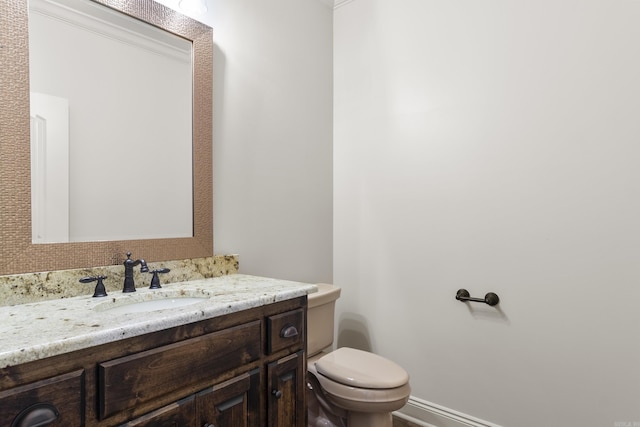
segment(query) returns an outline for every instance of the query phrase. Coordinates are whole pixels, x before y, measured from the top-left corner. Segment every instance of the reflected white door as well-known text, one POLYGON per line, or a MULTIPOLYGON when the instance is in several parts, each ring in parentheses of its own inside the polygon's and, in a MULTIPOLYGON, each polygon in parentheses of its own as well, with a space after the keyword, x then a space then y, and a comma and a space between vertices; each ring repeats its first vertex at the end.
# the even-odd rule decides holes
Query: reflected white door
POLYGON ((69 242, 69 104, 67 99, 39 93, 32 93, 30 101, 31 105, 31 175, 32 197, 32 242, 37 243, 69 242))

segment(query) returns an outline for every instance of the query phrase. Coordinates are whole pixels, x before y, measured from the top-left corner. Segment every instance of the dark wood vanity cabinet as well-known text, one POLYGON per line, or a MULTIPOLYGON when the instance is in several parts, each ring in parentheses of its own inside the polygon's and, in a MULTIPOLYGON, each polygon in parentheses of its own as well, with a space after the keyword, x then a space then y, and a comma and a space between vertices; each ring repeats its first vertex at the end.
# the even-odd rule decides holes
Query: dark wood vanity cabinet
MULTIPOLYGON (((0 425, 12 427, 17 416, 35 405, 51 405, 55 410, 47 409, 58 417, 51 426, 65 426, 224 427, 306 427, 305 377, 306 367, 306 297, 293 299, 123 340, 0 370, 0 425)), ((29 427, 28 423, 14 426, 29 427)))

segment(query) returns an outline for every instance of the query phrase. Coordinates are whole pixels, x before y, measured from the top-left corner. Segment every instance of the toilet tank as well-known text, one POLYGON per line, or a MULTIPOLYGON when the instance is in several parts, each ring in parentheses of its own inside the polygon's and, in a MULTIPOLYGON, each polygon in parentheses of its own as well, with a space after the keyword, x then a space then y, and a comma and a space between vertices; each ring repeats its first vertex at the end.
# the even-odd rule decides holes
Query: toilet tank
POLYGON ((307 332, 308 350, 308 357, 313 356, 332 344, 334 335, 334 325, 335 301, 340 297, 341 288, 337 286, 328 284, 317 284, 318 291, 314 293, 308 294, 307 332))

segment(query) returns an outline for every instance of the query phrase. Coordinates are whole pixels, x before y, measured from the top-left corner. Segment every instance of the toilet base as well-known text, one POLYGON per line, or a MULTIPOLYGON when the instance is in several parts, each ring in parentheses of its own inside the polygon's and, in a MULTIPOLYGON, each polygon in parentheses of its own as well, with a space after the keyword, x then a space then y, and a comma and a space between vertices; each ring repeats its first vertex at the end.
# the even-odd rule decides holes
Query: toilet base
POLYGON ((348 427, 369 427, 373 426, 378 427, 392 427, 393 423, 392 414, 387 412, 379 413, 372 413, 352 412, 348 412, 348 427))
POLYGON ((312 374, 308 374, 307 393, 307 407, 308 427, 347 427, 347 415, 346 411, 330 406, 326 400, 316 379, 312 374))

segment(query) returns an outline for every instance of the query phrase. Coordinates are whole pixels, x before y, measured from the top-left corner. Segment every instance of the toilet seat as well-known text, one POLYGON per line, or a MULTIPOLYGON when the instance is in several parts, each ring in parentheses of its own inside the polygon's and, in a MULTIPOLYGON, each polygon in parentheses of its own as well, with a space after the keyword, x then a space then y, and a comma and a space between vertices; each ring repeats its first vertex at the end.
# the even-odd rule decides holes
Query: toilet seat
POLYGON ((313 363, 308 363, 308 371, 316 378, 328 399, 337 406, 348 411, 369 412, 390 412, 400 409, 408 400, 411 391, 408 374, 400 367, 394 363, 378 355, 350 348, 341 348, 323 356, 313 363), (371 384, 371 387, 360 387, 352 384, 371 384))
POLYGON ((321 375, 341 384, 357 388, 370 389, 391 389, 400 387, 408 383, 409 377, 406 371, 395 363, 381 356, 368 352, 346 347, 342 347, 322 357, 316 361, 316 369, 321 375))
POLYGON ((409 398, 411 391, 409 383, 406 383, 400 387, 388 389, 369 389, 352 387, 337 382, 319 373, 314 365, 308 365, 308 372, 315 377, 320 385, 324 394, 332 403, 338 407, 348 411, 367 412, 391 412, 399 409, 405 405, 409 398))

